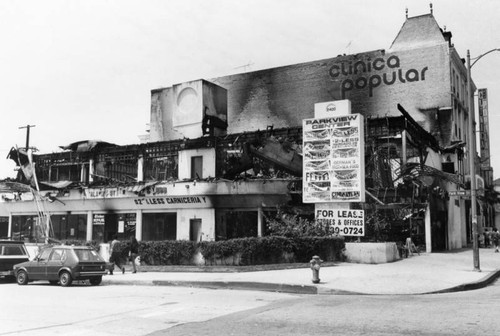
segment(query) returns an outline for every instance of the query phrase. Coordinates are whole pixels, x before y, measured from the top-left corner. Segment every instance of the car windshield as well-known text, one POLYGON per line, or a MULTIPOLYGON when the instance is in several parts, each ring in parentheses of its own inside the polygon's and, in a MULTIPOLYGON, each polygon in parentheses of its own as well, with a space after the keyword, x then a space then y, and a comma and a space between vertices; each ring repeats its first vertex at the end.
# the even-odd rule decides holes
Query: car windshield
POLYGON ((75 249, 74 251, 80 261, 86 262, 90 261, 91 262, 98 261, 102 261, 101 257, 99 255, 96 251, 89 249, 75 249))

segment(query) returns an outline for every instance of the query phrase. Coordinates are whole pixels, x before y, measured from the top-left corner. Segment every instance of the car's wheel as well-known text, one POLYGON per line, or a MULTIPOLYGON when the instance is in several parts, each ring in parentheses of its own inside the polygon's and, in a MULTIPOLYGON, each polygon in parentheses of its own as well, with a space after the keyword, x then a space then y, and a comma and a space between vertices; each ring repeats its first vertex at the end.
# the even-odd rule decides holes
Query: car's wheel
POLYGON ((63 273, 62 271, 59 277, 59 281, 61 286, 66 287, 71 285, 73 280, 71 274, 68 272, 64 271, 63 273))
POLYGON ((29 280, 27 272, 23 270, 20 270, 16 275, 16 279, 18 284, 21 285, 27 285, 29 280))
POLYGON ((56 280, 49 280, 50 285, 57 285, 58 281, 56 280))
POLYGON ((89 281, 91 285, 96 286, 100 284, 101 284, 102 280, 102 276, 98 276, 96 277, 90 278, 89 281))

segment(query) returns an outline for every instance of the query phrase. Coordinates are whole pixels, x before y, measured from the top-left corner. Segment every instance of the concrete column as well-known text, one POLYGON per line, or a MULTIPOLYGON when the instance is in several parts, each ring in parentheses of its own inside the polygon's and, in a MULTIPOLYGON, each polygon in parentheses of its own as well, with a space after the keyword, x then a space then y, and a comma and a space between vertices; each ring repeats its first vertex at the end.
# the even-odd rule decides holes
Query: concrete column
POLYGON ((139 241, 143 240, 142 239, 142 223, 143 225, 142 218, 142 210, 137 210, 136 213, 136 239, 139 241))
POLYGON ((92 212, 91 210, 87 212, 87 225, 86 236, 86 240, 88 241, 92 240, 93 230, 93 210, 92 212))
POLYGON ((86 181, 86 173, 85 175, 86 171, 85 164, 82 164, 81 167, 81 173, 80 173, 81 175, 80 182, 85 183, 86 181))
POLYGON ((432 236, 431 224, 431 220, 430 207, 428 203, 425 214, 425 227, 426 247, 426 252, 431 254, 432 250, 432 239, 431 234, 432 236))
POLYGON ((259 207, 258 210, 258 224, 257 222, 258 228, 258 237, 262 237, 263 235, 263 226, 265 221, 263 219, 263 212, 262 207, 259 207))
POLYGON ((144 181, 144 157, 141 155, 138 159, 138 163, 137 182, 140 182, 144 181))
POLYGON ((10 213, 9 212, 8 228, 8 234, 7 236, 12 238, 12 214, 10 213))
POLYGON ((89 162, 89 183, 94 181, 94 179, 93 175, 95 172, 94 167, 95 169, 94 164, 94 159, 90 159, 89 162))

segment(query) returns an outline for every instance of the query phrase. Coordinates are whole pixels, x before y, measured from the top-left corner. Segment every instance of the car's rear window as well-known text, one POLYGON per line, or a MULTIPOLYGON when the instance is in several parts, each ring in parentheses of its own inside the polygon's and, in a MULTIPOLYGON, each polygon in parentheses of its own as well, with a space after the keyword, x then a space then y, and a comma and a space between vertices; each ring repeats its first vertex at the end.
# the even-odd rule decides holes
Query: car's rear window
POLYGON ((14 245, 6 244, 8 245, 4 245, 0 246, 0 255, 9 256, 27 255, 26 254, 25 249, 20 245, 14 245))
POLYGON ((94 261, 102 261, 99 255, 96 251, 92 250, 82 249, 75 249, 74 251, 77 256, 79 260, 84 262, 89 261, 93 262, 94 261))

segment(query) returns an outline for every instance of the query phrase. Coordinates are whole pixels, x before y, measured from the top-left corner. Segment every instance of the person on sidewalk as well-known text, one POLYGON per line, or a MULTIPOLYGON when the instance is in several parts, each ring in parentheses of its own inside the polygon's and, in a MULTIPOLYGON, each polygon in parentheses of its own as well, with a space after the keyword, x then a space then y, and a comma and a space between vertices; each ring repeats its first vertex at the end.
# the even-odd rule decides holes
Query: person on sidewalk
POLYGON ((495 252, 498 253, 499 251, 500 233, 499 233, 497 228, 493 228, 493 232, 491 234, 491 240, 495 248, 495 252))
POLYGON ((136 259, 138 256, 138 252, 139 244, 137 240, 134 236, 131 236, 130 239, 130 262, 131 260, 133 270, 132 273, 136 273, 137 272, 137 268, 135 263, 136 259))
POLYGON ((110 245, 110 262, 112 263, 110 271, 110 275, 113 275, 113 271, 115 267, 115 265, 120 269, 122 270, 122 274, 126 273, 125 272, 125 268, 121 263, 121 251, 119 248, 119 240, 117 239, 117 235, 115 234, 112 241, 110 245))
POLYGON ((489 248, 490 246, 490 233, 486 231, 483 233, 484 237, 484 242, 485 248, 489 248))

